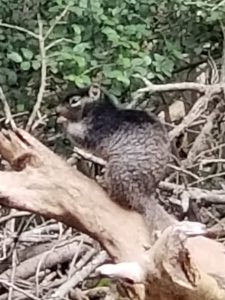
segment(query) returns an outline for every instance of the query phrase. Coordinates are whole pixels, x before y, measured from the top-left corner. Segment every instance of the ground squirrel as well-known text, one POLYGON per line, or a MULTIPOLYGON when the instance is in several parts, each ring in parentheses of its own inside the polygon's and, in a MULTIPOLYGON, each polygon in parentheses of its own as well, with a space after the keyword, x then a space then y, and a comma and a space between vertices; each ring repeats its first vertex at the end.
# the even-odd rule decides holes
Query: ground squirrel
POLYGON ((163 178, 165 173, 165 169, 170 155, 170 144, 167 132, 164 126, 157 117, 144 111, 131 109, 122 109, 117 107, 101 90, 98 84, 94 84, 89 87, 75 90, 69 93, 63 100, 61 104, 57 107, 57 111, 64 121, 64 127, 67 133, 76 145, 81 147, 101 158, 105 159, 107 162, 102 183, 103 188, 106 190, 111 199, 128 208, 134 209, 143 215, 147 223, 151 224, 154 213, 154 194, 158 184, 163 178))

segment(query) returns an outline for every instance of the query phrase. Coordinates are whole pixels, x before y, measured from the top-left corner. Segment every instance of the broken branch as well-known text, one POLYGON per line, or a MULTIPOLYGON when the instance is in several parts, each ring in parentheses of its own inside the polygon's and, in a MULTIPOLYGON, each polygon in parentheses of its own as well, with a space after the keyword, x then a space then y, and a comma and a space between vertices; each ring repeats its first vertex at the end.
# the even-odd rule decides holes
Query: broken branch
POLYGON ((182 300, 206 300, 210 299, 223 300, 225 295, 217 279, 225 281, 225 273, 221 265, 225 264, 224 247, 220 244, 204 237, 194 236, 203 233, 195 223, 191 225, 187 222, 182 223, 171 221, 166 224, 162 222, 168 214, 158 205, 156 220, 161 219, 161 223, 153 224, 162 233, 156 243, 151 247, 150 238, 156 228, 147 228, 142 218, 138 213, 124 209, 109 199, 104 191, 93 181, 67 165, 62 159, 57 156, 28 133, 20 129, 15 131, 4 131, 0 133, 0 154, 19 170, 0 172, 0 203, 4 205, 41 214, 48 218, 54 218, 87 234, 99 241, 118 265, 113 267, 113 274, 124 277, 124 270, 120 268, 120 263, 129 264, 129 271, 125 277, 138 281, 140 275, 141 282, 145 285, 146 293, 143 299, 149 300, 153 299, 170 300, 175 299, 176 295, 182 300))

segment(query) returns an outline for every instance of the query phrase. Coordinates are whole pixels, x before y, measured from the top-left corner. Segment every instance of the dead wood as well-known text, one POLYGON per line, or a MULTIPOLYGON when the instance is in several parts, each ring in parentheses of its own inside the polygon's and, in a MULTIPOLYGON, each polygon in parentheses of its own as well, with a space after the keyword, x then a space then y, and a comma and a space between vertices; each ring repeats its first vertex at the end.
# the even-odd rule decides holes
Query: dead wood
POLYGON ((184 226, 170 218, 162 208, 158 207, 156 214, 156 229, 162 230, 168 227, 150 250, 150 236, 153 229, 149 232, 139 214, 123 209, 111 201, 100 187, 93 181, 67 165, 61 158, 57 156, 24 130, 2 131, 0 135, 0 154, 10 163, 14 170, 10 171, 0 172, 0 203, 6 206, 41 214, 48 218, 54 218, 89 235, 98 241, 108 252, 116 263, 125 262, 125 269, 116 269, 118 265, 114 265, 115 269, 106 268, 107 272, 124 278, 123 273, 129 271, 126 275, 130 279, 145 285, 146 294, 141 299, 177 300, 193 300, 225 299, 225 292, 223 288, 225 280, 225 272, 223 267, 225 263, 224 248, 218 243, 204 237, 188 237, 197 225, 184 226))
MULTIPOLYGON (((35 274, 38 268, 40 273, 42 270, 46 270, 51 268, 57 264, 71 261, 74 255, 79 247, 78 241, 69 241, 69 242, 57 245, 58 244, 54 243, 51 248, 37 255, 31 257, 20 263, 16 269, 15 279, 27 279, 35 274)), ((2 273, 0 277, 1 280, 10 280, 11 273, 11 269, 9 269, 2 273)))
POLYGON ((6 206, 38 213, 48 218, 54 218, 87 234, 99 241, 116 260, 127 260, 142 259, 142 254, 135 250, 143 249, 141 252, 145 252, 144 248, 150 246, 148 234, 143 221, 139 214, 121 208, 110 200, 101 188, 92 180, 67 165, 61 158, 57 156, 25 131, 19 129, 17 133, 10 131, 0 133, 0 152, 4 158, 10 162, 15 169, 19 171, 0 172, 0 195, 1 203, 6 206), (114 235, 116 227, 121 235, 114 235))

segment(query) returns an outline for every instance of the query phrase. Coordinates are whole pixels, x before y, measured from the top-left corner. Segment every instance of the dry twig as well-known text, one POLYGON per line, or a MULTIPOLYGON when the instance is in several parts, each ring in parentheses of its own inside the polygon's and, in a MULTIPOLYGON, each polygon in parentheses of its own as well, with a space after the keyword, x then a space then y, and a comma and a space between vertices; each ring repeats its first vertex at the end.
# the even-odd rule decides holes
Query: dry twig
POLYGON ((16 125, 14 120, 12 116, 10 108, 5 96, 1 87, 0 88, 0 99, 2 103, 6 119, 5 123, 10 123, 12 129, 16 129, 16 125))
POLYGON ((10 24, 0 22, 0 27, 3 27, 13 29, 18 31, 23 32, 35 38, 36 39, 38 39, 38 35, 31 31, 25 28, 18 26, 10 24))
POLYGON ((84 281, 98 266, 105 262, 105 261, 108 257, 108 256, 105 251, 101 251, 95 258, 84 267, 81 271, 76 273, 68 280, 54 293, 50 299, 52 300, 56 298, 62 298, 66 296, 69 293, 71 289, 76 287, 79 283, 80 282, 84 281))
POLYGON ((41 18, 40 20, 40 16, 38 16, 39 35, 38 34, 39 45, 41 60, 41 82, 37 98, 37 100, 34 106, 31 114, 29 118, 28 122, 26 126, 26 130, 29 132, 33 123, 37 113, 40 108, 43 98, 45 90, 46 82, 47 68, 46 53, 44 41, 43 30, 43 24, 41 18))

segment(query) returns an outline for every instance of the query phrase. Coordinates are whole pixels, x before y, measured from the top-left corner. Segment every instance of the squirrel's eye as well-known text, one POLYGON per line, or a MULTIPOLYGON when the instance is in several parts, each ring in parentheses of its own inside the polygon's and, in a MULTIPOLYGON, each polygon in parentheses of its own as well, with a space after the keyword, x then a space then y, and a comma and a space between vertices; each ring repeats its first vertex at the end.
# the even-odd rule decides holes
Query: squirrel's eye
POLYGON ((71 107, 75 107, 79 105, 80 103, 80 96, 74 96, 69 99, 69 103, 71 107))

